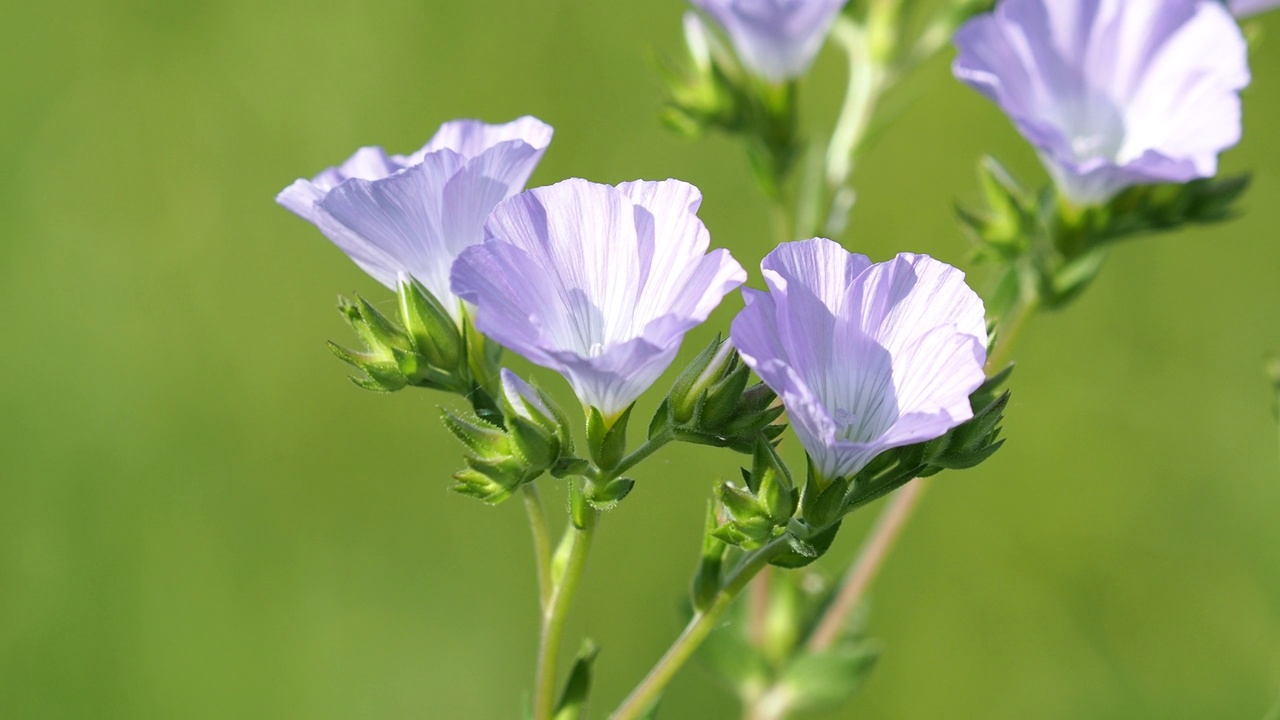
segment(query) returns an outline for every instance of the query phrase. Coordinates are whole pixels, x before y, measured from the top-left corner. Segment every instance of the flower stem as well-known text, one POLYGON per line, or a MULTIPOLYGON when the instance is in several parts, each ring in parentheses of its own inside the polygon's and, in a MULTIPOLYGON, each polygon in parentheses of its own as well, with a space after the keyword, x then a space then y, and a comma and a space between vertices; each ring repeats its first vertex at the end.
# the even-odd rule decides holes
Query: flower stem
POLYGON ((644 460, 675 439, 673 434, 669 431, 665 431, 646 441, 646 442, 638 448, 627 455, 615 466, 605 472, 606 480, 616 478, 644 460))
POLYGON ((539 494, 534 484, 528 483, 522 487, 521 492, 530 525, 538 579, 540 608, 544 613, 551 599, 551 583, 550 574, 551 552, 550 538, 545 511, 539 494))
POLYGON ((888 506, 878 518, 843 581, 837 596, 818 623, 808 642, 810 652, 819 653, 830 648, 843 630, 848 616, 858 604, 867 588, 878 573, 893 546, 909 520, 928 486, 929 478, 918 478, 900 488, 892 497, 888 506))
POLYGON ((1007 318, 999 322, 996 344, 988 358, 984 369, 989 376, 1003 369, 1011 359, 1013 350, 1029 320, 1039 308, 1039 302, 1033 297, 1028 297, 1019 302, 1012 310, 1007 318))
POLYGON ((827 185, 831 196, 829 213, 824 225, 825 234, 834 238, 843 232, 855 197, 849 181, 854 169, 857 152, 865 139, 888 76, 884 68, 873 58, 866 30, 848 18, 841 18, 833 28, 832 37, 845 51, 849 59, 849 76, 846 94, 827 150, 825 163, 827 185))
POLYGON ((610 716, 614 720, 635 720, 650 708, 675 674, 690 658, 710 633, 738 595, 757 574, 767 567, 769 562, 787 547, 786 537, 776 539, 747 555, 727 580, 706 610, 696 613, 681 634, 643 680, 610 716))
POLYGON ((550 567, 551 591, 542 613, 541 633, 537 664, 534 701, 534 720, 551 720, 555 709, 557 671, 567 615, 584 570, 598 515, 597 510, 587 507, 584 515, 585 521, 580 528, 571 522, 560 551, 564 553, 563 567, 558 573, 556 567, 550 567))

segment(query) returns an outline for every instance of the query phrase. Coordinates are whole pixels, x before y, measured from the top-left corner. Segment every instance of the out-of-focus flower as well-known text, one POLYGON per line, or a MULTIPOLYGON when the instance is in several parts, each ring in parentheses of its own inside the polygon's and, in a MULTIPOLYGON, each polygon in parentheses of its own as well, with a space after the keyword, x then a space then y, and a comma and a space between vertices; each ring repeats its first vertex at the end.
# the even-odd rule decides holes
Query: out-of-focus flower
POLYGON ((1001 0, 993 12, 974 18, 959 29, 954 40, 960 52, 952 68, 956 76, 997 103, 1038 151, 1064 195, 1078 205, 1102 204, 1124 188, 1135 185, 1184 182, 1216 174, 1218 154, 1238 142, 1242 131, 1239 91, 1250 82, 1246 44, 1237 23, 1218 0, 1001 0))
POLYGON ((1231 11, 1236 17, 1243 18, 1275 8, 1280 7, 1280 0, 1229 0, 1228 6, 1231 11))
POLYGON ((696 213, 702 198, 696 187, 676 180, 626 183, 615 187, 574 179, 530 190, 498 205, 485 227, 486 242, 463 251, 453 269, 453 292, 476 307, 475 325, 482 333, 534 362, 564 374, 583 403, 598 410, 607 420, 617 417, 670 365, 686 332, 703 321, 729 291, 745 282, 745 271, 723 248, 707 253, 710 235, 696 213))
POLYGON ((846 0, 691 0, 692 4, 706 12, 728 35, 743 65, 753 73, 773 83, 780 83, 800 76, 809 69, 846 0))
POLYGON ((982 300, 965 284, 963 272, 924 255, 900 254, 891 261, 875 264, 825 238, 782 244, 765 258, 761 266, 769 291, 743 290, 747 305, 732 323, 731 337, 744 361, 782 398, 789 419, 821 478, 850 477, 885 450, 935 439, 974 416, 968 397, 983 383, 987 336, 982 300))
POLYGON ((546 149, 554 132, 550 126, 530 116, 506 124, 491 125, 470 119, 445 123, 423 148, 409 156, 387 155, 380 147, 361 148, 341 166, 327 169, 311 180, 299 179, 279 194, 276 202, 313 224, 372 277, 394 290, 402 273, 415 277, 459 321, 462 307, 449 288, 449 270, 460 251, 483 240, 483 224, 490 211, 503 200, 521 191, 546 149))

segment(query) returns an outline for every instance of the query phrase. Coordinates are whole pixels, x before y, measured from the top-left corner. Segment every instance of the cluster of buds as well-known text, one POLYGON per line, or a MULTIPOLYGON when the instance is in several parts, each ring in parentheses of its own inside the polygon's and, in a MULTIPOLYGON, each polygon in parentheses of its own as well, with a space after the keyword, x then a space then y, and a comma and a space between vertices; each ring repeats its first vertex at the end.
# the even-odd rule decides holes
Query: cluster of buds
POLYGON ((680 375, 650 424, 649 434, 651 439, 663 433, 670 433, 674 439, 691 443, 730 448, 745 454, 755 452, 758 438, 773 442, 783 431, 786 426, 774 423, 785 411, 774 392, 762 382, 749 386, 750 370, 742 361, 731 342, 718 335, 680 375))
POLYGON ((329 348, 341 359, 362 372, 363 376, 353 376, 352 381, 360 387, 377 392, 394 392, 409 386, 427 388, 465 395, 487 385, 501 348, 487 342, 471 329, 469 321, 463 318, 461 329, 443 305, 416 280, 405 277, 400 281, 398 289, 398 324, 388 318, 365 299, 357 295, 355 301, 339 296, 339 311, 365 346, 364 352, 352 351, 330 341, 329 348))
POLYGON ((466 467, 454 474, 454 490, 494 505, 506 499, 521 486, 534 480, 547 471, 559 473, 563 466, 572 463, 573 443, 565 416, 548 395, 530 386, 513 373, 503 368, 501 375, 502 392, 500 397, 501 425, 476 415, 465 417, 447 410, 443 416, 445 427, 468 448, 465 457, 466 467))
POLYGON ((979 161, 978 174, 986 206, 980 210, 957 206, 957 214, 967 234, 976 243, 979 259, 998 263, 1006 267, 1001 285, 988 309, 999 317, 1017 300, 1032 297, 1044 308, 1060 308, 1076 298, 1098 276, 1110 246, 1118 241, 1150 233, 1167 231, 1190 225, 1221 222, 1236 216, 1235 204, 1251 183, 1249 175, 1199 179, 1180 184, 1137 185, 1122 190, 1102 204, 1075 206, 1052 187, 1037 193, 1025 188, 1001 163, 988 156, 979 161))
MULTIPOLYGON (((930 441, 883 450, 865 466, 849 476, 826 477, 810 462, 804 487, 797 492, 790 473, 770 443, 761 439, 756 448, 752 470, 743 469, 744 487, 725 483, 718 489, 717 500, 728 520, 709 529, 708 535, 725 544, 751 550, 785 535, 788 549, 773 560, 773 564, 785 567, 803 567, 829 550, 845 515, 887 494, 915 478, 932 476, 946 469, 968 469, 990 458, 1003 444, 1001 424, 1011 393, 999 390, 1012 372, 1012 365, 982 384, 970 397, 974 417, 930 441)), ((705 545, 700 578, 719 566, 720 556, 713 554, 714 544, 705 545)))
POLYGON ((726 543, 748 549, 758 548, 784 533, 798 506, 799 497, 790 472, 770 443, 762 439, 757 442, 751 469, 742 468, 743 486, 739 487, 727 482, 718 487, 717 498, 729 519, 712 532, 715 537, 726 543))

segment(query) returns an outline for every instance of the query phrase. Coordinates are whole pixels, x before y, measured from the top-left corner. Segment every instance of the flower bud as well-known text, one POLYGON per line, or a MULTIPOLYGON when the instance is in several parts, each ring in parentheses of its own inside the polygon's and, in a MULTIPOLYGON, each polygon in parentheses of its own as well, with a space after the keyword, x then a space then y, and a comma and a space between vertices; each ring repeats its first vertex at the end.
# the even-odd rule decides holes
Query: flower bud
POLYGON ((500 427, 479 417, 465 417, 446 411, 443 416, 445 427, 468 448, 464 456, 467 467, 452 476, 457 482, 452 488, 458 492, 475 497, 491 504, 496 504, 506 499, 523 484, 531 482, 559 460, 560 446, 557 438, 536 424, 517 415, 508 418, 507 427, 500 427))
POLYGON ((502 391, 501 407, 515 450, 533 469, 544 470, 556 464, 564 454, 573 452, 572 440, 567 421, 563 413, 549 396, 534 388, 508 369, 504 368, 500 372, 502 391))
POLYGON ((797 508, 798 497, 789 471, 770 443, 761 437, 756 444, 751 471, 743 469, 744 489, 724 482, 718 490, 717 497, 732 519, 712 534, 721 541, 749 549, 755 548, 784 533, 797 508))
POLYGON ((457 370, 462 360, 463 342, 457 326, 444 306, 416 280, 402 273, 399 285, 399 300, 401 319, 413 344, 415 351, 431 365, 447 372, 457 370))
POLYGON ((669 395, 671 403, 672 416, 677 423, 683 424, 691 421, 704 402, 706 393, 712 384, 723 378, 734 355, 734 349, 731 343, 717 336, 710 345, 701 352, 676 380, 669 395))
POLYGON ((676 380, 667 399, 650 425, 650 437, 660 432, 672 432, 678 439, 688 442, 730 448, 742 453, 753 453, 759 436, 771 441, 782 431, 782 426, 770 424, 784 412, 780 405, 774 407, 775 393, 763 384, 747 387, 751 371, 740 359, 732 343, 717 336, 690 364, 676 380))

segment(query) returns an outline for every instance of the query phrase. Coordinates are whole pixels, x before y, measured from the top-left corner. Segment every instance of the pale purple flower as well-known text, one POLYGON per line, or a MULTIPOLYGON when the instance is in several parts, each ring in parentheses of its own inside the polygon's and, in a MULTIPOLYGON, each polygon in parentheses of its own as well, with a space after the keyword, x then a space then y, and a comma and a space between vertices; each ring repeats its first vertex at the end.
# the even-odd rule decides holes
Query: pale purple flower
POLYGON ((982 300, 965 284, 963 272, 927 256, 902 253, 890 261, 874 264, 865 256, 849 253, 833 241, 819 238, 780 245, 760 265, 770 292, 742 289, 747 305, 732 322, 731 337, 745 363, 782 399, 790 422, 821 478, 849 477, 887 449, 935 439, 973 416, 968 396, 984 382, 987 334, 982 300))
POLYGON ((710 235, 696 213, 702 198, 696 187, 676 180, 627 183, 614 187, 574 178, 548 187, 532 189, 498 205, 486 225, 486 242, 462 252, 453 269, 453 292, 476 307, 475 325, 482 333, 538 364, 556 370, 567 378, 581 401, 611 419, 630 405, 671 363, 686 331, 703 322, 729 291, 745 282, 745 271, 723 248, 707 253, 710 235))
POLYGON ((1231 12, 1238 18, 1243 18, 1275 8, 1280 7, 1280 0, 1229 0, 1228 5, 1231 12))
POLYGON ((809 69, 846 0, 691 0, 692 4, 707 13, 727 34, 743 65, 750 71, 775 84, 798 77, 809 69))
POLYGON ((406 273, 418 279, 459 321, 462 307, 450 291, 449 274, 453 261, 464 248, 483 241, 483 223, 496 204, 521 191, 549 144, 553 128, 530 116, 506 124, 491 125, 470 119, 445 123, 423 148, 409 156, 387 155, 380 147, 363 147, 339 167, 327 169, 311 180, 299 179, 279 194, 276 202, 312 223, 372 277, 393 290, 406 273))
POLYGON ((1245 39, 1233 18, 1218 0, 1001 0, 993 12, 973 18, 955 33, 959 54, 952 67, 956 76, 997 103, 1036 149, 1064 195, 1079 205, 1101 204, 1128 186, 1170 182, 1179 183, 1216 174, 1218 153, 1237 143, 1241 134, 1240 91, 1250 80, 1245 39))

